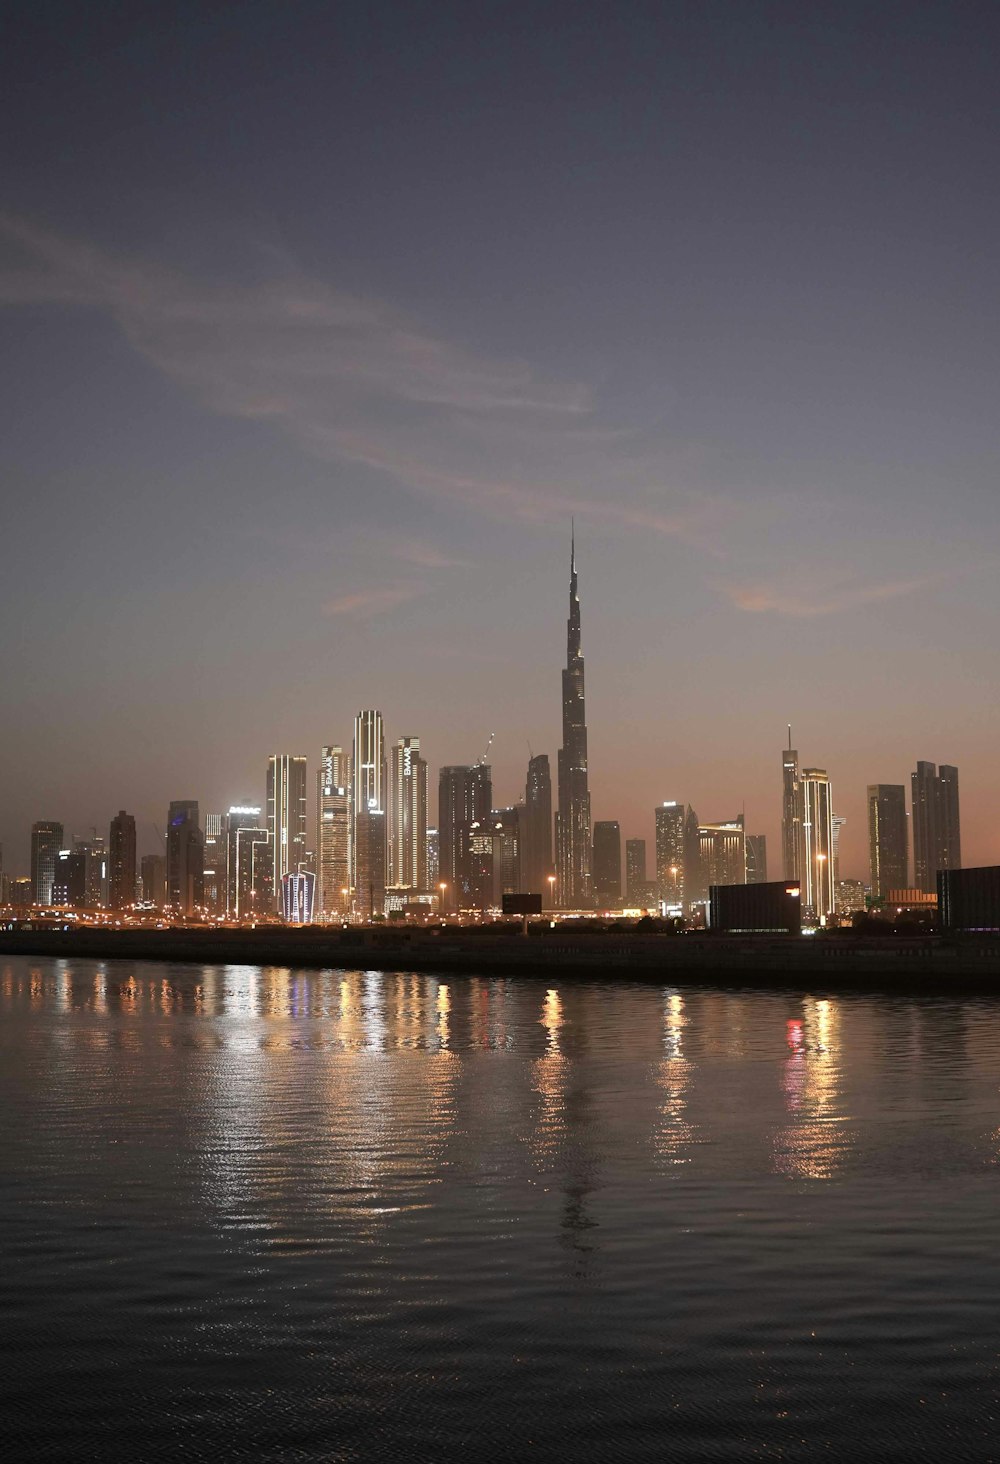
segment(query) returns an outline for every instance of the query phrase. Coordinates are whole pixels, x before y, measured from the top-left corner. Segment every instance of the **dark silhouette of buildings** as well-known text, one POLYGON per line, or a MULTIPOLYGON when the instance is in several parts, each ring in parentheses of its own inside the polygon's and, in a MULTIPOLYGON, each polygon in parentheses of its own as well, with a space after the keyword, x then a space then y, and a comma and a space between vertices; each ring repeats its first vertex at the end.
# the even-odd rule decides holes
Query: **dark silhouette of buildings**
POLYGON ((111 910, 124 910, 136 902, 136 828, 135 817, 121 809, 111 821, 109 833, 109 860, 108 899, 111 910))
POLYGON ((746 835, 746 881, 747 885, 767 883, 767 865, 766 836, 762 834, 746 835))
POLYGON ((914 861, 914 878, 916 887, 931 894, 937 890, 937 871, 961 868, 961 854, 958 768, 942 764, 939 769, 931 762, 919 761, 915 772, 911 774, 914 861))
POLYGON ((199 822, 199 806, 197 800, 176 800, 169 803, 166 856, 167 866, 167 902, 182 914, 190 914, 203 903, 203 840, 199 822))
POLYGON ((521 818, 521 883, 524 891, 542 893, 547 897, 549 892, 548 877, 554 873, 553 858, 553 821, 552 796, 549 759, 547 753, 530 757, 527 774, 524 805, 521 818))
POLYGON ((637 905, 644 903, 647 886, 647 870, 646 839, 634 838, 626 841, 625 849, 626 871, 626 895, 629 905, 637 905))
POLYGON ((618 821, 599 821, 594 824, 593 874, 596 902, 599 908, 615 908, 620 905, 622 896, 621 833, 618 821))
POLYGON ((471 839, 474 831, 489 831, 492 808, 492 782, 490 765, 483 763, 471 765, 456 765, 441 767, 439 774, 438 838, 439 842, 439 882, 445 884, 441 908, 453 911, 473 908, 481 885, 480 860, 474 872, 471 839))
POLYGON ((571 545, 570 611, 567 624, 567 664, 562 673, 562 710, 563 744, 558 753, 558 811, 556 817, 556 839, 557 891, 559 903, 563 909, 590 908, 593 899, 591 810, 588 781, 587 734, 585 715, 584 661, 581 652, 581 622, 574 538, 571 545))
POLYGON ((883 898, 889 890, 905 890, 909 882, 908 842, 904 785, 868 785, 867 792, 870 874, 871 894, 877 898, 883 898))

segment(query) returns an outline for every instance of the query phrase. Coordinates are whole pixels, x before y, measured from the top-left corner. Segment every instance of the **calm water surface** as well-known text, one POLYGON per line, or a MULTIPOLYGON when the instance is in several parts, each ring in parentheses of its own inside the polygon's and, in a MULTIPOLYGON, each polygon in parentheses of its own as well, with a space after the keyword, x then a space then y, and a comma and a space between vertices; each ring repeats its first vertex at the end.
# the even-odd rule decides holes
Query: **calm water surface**
POLYGON ((100 962, 0 960, 0 1437, 10 1459, 517 1460, 970 1459, 1000 1458, 1000 1006, 986 1000, 804 995, 607 984, 433 978, 425 975, 100 962))

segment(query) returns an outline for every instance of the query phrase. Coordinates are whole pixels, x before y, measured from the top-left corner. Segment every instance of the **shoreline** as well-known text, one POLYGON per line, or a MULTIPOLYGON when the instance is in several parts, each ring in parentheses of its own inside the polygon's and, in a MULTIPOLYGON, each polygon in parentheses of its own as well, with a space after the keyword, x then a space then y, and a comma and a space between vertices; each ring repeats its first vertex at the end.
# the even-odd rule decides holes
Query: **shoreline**
POLYGON ((525 937, 518 926, 484 928, 452 927, 406 931, 270 927, 243 930, 177 929, 80 929, 69 931, 0 931, 0 956, 158 961, 202 965, 240 965, 397 970, 471 976, 594 977, 620 980, 775 986, 820 983, 826 988, 897 985, 943 992, 961 989, 1000 993, 1000 936, 858 938, 850 935, 817 937, 689 935, 602 931, 570 932, 540 928, 525 937))

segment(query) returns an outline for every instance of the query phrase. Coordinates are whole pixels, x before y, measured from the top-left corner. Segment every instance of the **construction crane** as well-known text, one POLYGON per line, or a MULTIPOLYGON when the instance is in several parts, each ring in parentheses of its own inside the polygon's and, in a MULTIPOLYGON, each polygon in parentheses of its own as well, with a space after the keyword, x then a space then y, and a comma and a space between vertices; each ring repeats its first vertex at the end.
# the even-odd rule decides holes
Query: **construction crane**
POLYGON ((495 737, 495 733, 491 732, 484 752, 478 761, 478 766, 485 766, 492 745, 495 737))

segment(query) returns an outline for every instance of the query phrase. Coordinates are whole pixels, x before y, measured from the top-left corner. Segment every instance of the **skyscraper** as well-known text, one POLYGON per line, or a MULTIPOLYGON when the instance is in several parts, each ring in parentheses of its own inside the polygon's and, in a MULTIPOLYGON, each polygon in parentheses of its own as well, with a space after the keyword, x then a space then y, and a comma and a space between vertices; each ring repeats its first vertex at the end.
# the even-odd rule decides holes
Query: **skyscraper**
POLYGON ((317 830, 318 860, 317 906, 321 920, 346 914, 351 883, 350 862, 351 844, 350 793, 348 759, 339 745, 323 746, 318 777, 317 830))
MULTIPOLYGON (((385 740, 383 717, 377 709, 363 709, 355 716, 352 752, 352 806, 351 810, 352 828, 352 886, 357 884, 356 851, 358 835, 358 816, 367 811, 379 811, 385 813, 387 801, 385 740)), ((383 850, 382 867, 384 872, 386 858, 383 850)), ((385 818, 378 827, 385 829, 385 818)), ((372 832, 367 829, 366 838, 372 832)))
POLYGON ((253 830, 258 840, 262 832, 265 840, 269 838, 262 817, 260 805, 231 805, 225 818, 225 894, 223 908, 230 919, 243 918, 249 913, 263 913, 270 902, 264 903, 264 896, 270 894, 270 880, 259 861, 257 871, 253 870, 251 862, 246 854, 240 859, 240 836, 244 830, 253 830), (250 890, 260 883, 260 899, 255 908, 250 899, 250 890), (255 872, 259 879, 255 882, 255 872))
POLYGON ((655 808, 656 874, 660 899, 672 906, 682 907, 685 902, 685 837, 686 819, 685 804, 674 801, 666 801, 655 808))
POLYGON ((386 880, 386 835, 384 810, 372 807, 359 809, 355 818, 355 907, 362 920, 384 915, 386 880))
POLYGON ((56 860, 63 843, 64 832, 62 824, 55 821, 43 820, 33 823, 31 833, 31 902, 35 905, 52 905, 52 899, 56 860))
POLYGON ((271 842, 272 891, 276 910, 281 911, 281 880, 284 874, 298 871, 299 866, 306 858, 307 786, 307 759, 303 756, 273 754, 269 760, 267 771, 267 826, 271 842))
POLYGON ((471 855, 471 840, 474 824, 477 832, 488 829, 492 810, 492 783, 490 766, 484 762, 473 765, 456 765, 441 767, 439 774, 439 805, 438 824, 439 856, 439 880, 446 885, 441 907, 454 911, 473 907, 474 885, 477 890, 480 882, 474 871, 471 855))
POLYGON ((809 910, 817 920, 824 921, 834 911, 834 874, 832 809, 830 780, 825 770, 814 768, 802 769, 800 784, 802 804, 801 873, 799 877, 804 917, 809 910))
POLYGON ((160 907, 166 903, 166 860, 163 854, 143 855, 140 862, 141 897, 144 903, 160 907))
POLYGON ((274 904, 271 860, 272 856, 271 836, 268 830, 260 826, 259 816, 256 823, 240 820, 229 831, 231 855, 227 870, 227 880, 232 877, 232 903, 229 916, 243 922, 271 913, 274 904))
POLYGON ((961 868, 961 856, 958 769, 950 765, 941 765, 939 769, 931 762, 919 761, 915 772, 911 774, 914 859, 914 878, 916 887, 927 893, 937 892, 937 870, 961 868))
POLYGON ((760 884, 767 883, 767 867, 766 836, 762 834, 746 835, 746 884, 760 884))
POLYGON ((626 871, 626 897, 629 904, 634 906, 644 903, 646 897, 647 873, 646 839, 634 838, 626 840, 625 849, 626 871))
POLYGON ((553 824, 551 781, 548 754, 529 757, 522 822, 521 853, 521 881, 524 892, 549 894, 549 876, 554 873, 552 846, 553 824))
POLYGON ((889 890, 902 890, 908 886, 908 844, 904 785, 868 785, 867 795, 871 894, 877 898, 883 898, 889 890))
POLYGON ((57 852, 52 887, 52 905, 64 908, 69 907, 82 908, 87 906, 86 878, 87 874, 87 851, 72 849, 64 849, 57 852))
POLYGON ((699 825, 699 842, 700 868, 697 894, 692 893, 690 899, 706 899, 711 886, 746 884, 746 850, 743 814, 734 819, 699 825))
POLYGON ((562 718, 563 744, 558 753, 558 812, 556 818, 557 891, 560 905, 564 909, 587 908, 592 904, 592 842, 585 711, 584 662, 581 652, 581 621, 574 537, 571 543, 570 611, 567 623, 567 664, 562 673, 562 718))
POLYGON ((227 904, 227 844, 224 815, 219 812, 206 813, 204 824, 203 893, 206 910, 212 915, 225 916, 227 904))
POLYGON ((169 805, 166 855, 167 863, 167 901, 181 914, 190 914, 203 903, 203 840, 199 822, 199 806, 197 800, 174 800, 169 805))
POLYGON ((389 852, 389 886, 424 891, 427 887, 426 850, 427 812, 427 763, 420 755, 419 737, 400 737, 392 748, 388 834, 389 852))
POLYGON ((109 833, 109 905, 112 910, 120 911, 134 905, 136 898, 136 830, 135 817, 121 809, 111 821, 109 833))
POLYGON ((621 833, 619 821, 595 821, 594 828, 593 874, 596 903, 600 909, 613 909, 620 906, 622 895, 622 856, 621 833))
POLYGON ((785 880, 802 880, 802 823, 803 813, 798 754, 791 746, 791 726, 788 730, 788 748, 783 750, 782 761, 783 790, 782 795, 782 849, 784 876, 785 880))

